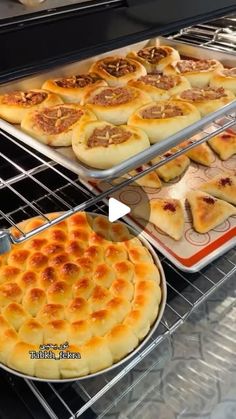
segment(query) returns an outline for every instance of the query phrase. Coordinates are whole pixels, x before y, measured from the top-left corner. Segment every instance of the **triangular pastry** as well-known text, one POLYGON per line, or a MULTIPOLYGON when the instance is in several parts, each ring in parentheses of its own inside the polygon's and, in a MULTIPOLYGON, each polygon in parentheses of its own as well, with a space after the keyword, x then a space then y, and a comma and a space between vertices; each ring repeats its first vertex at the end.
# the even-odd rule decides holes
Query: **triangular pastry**
POLYGON ((200 189, 203 191, 212 195, 215 197, 222 199, 232 204, 236 205, 236 176, 226 173, 222 175, 219 175, 213 179, 201 185, 200 184, 200 189))
MULTIPOLYGON (((181 155, 156 169, 158 176, 166 182, 167 182, 183 174, 189 165, 190 161, 188 157, 184 155, 181 155)), ((180 150, 178 148, 174 148, 162 156, 158 156, 151 161, 152 164, 155 164, 162 160, 162 157, 169 157, 175 153, 180 150)))
MULTIPOLYGON (((209 167, 214 162, 215 158, 214 154, 210 148, 206 143, 203 143, 187 151, 185 154, 187 156, 193 161, 209 167)), ((181 148, 195 142, 192 140, 188 140, 190 141, 186 141, 181 144, 181 148)))
MULTIPOLYGON (((148 221, 152 223, 165 233, 176 240, 178 240, 182 237, 184 228, 184 210, 182 205, 180 201, 176 199, 171 199, 154 199, 150 201, 150 213, 148 221)), ((146 205, 138 205, 134 211, 134 217, 144 218, 147 216, 146 205)))
POLYGON ((192 215, 193 219, 193 225, 195 230, 199 233, 205 233, 209 231, 222 223, 229 217, 232 215, 236 215, 236 208, 230 204, 222 200, 217 199, 206 193, 199 191, 190 191, 187 195, 187 199, 190 205, 192 215))
MULTIPOLYGON (((156 172, 154 171, 152 171, 147 174, 136 180, 135 179, 135 183, 143 187, 155 188, 157 189, 161 188, 161 182, 156 172)), ((136 175, 147 168, 149 167, 147 166, 143 166, 141 167, 133 170, 128 174, 132 177, 136 175)))
POLYGON ((212 138, 212 139, 208 140, 208 143, 211 147, 219 156, 222 160, 226 160, 233 156, 236 152, 236 133, 234 133, 226 131, 226 132, 212 138))

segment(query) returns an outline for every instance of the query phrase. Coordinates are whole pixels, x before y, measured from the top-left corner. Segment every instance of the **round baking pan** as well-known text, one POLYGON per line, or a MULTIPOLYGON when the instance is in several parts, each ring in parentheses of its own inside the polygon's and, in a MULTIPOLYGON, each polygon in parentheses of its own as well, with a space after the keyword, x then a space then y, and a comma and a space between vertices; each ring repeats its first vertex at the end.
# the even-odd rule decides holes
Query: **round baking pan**
MULTIPOLYGON (((123 223, 119 221, 120 223, 125 225, 131 233, 138 237, 142 243, 149 251, 152 256, 153 260, 155 264, 158 268, 160 275, 161 301, 159 307, 159 311, 156 319, 152 325, 148 333, 142 341, 138 345, 135 349, 126 356, 119 361, 115 363, 111 366, 94 373, 85 376, 69 378, 55 379, 49 379, 36 377, 21 373, 1 363, 0 364, 0 368, 1 368, 17 376, 27 379, 44 382, 53 382, 57 383, 70 382, 88 379, 108 372, 120 366, 135 356, 148 342, 150 338, 153 334, 157 328, 160 322, 163 315, 166 303, 167 293, 166 281, 164 271, 162 267, 161 263, 155 251, 146 239, 134 228, 123 223)), ((92 213, 88 212, 88 214, 92 216, 96 216, 100 215, 104 216, 104 214, 92 213)), ((34 218, 40 218, 39 216, 34 218)))

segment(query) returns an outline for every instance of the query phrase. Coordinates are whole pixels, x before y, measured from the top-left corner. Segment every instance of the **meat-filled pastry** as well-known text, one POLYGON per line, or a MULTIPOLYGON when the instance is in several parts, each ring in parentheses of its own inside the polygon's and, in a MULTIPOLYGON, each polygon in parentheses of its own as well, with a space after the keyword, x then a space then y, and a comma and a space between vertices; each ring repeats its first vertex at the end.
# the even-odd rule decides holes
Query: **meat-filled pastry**
POLYGON ((236 215, 236 208, 232 205, 222 200, 215 198, 208 194, 204 192, 198 191, 190 191, 187 195, 187 199, 190 205, 192 215, 193 219, 193 225, 195 230, 199 233, 206 233, 222 223, 228 218, 233 215, 236 215))
POLYGON ((132 87, 127 86, 125 87, 103 87, 93 90, 86 96, 84 101, 89 109, 96 115, 99 120, 104 120, 117 125, 125 124, 130 116, 135 110, 151 101, 150 96, 146 93, 132 87))
POLYGON ((150 146, 149 140, 146 134, 138 128, 124 125, 116 126, 104 121, 96 121, 83 124, 73 131, 72 148, 78 159, 92 167, 100 169, 106 169, 118 164, 132 156, 142 151, 150 146))
POLYGON ((206 115, 217 110, 218 109, 235 100, 235 96, 231 91, 220 88, 207 87, 203 88, 194 88, 186 90, 175 96, 175 100, 185 101, 195 106, 199 111, 202 117, 206 115))
POLYGON ((208 143, 211 147, 219 156, 222 160, 226 160, 233 156, 236 152, 236 133, 235 133, 227 131, 223 133, 216 136, 209 140, 208 139, 208 143))
POLYGON ((17 91, 6 93, 0 96, 0 118, 14 124, 20 124, 25 115, 31 110, 41 109, 40 108, 52 106, 63 103, 62 99, 58 95, 46 91, 41 89, 33 89, 26 91, 17 91))
MULTIPOLYGON (((173 179, 183 174, 189 166, 190 162, 189 158, 185 155, 181 155, 168 162, 156 169, 156 171, 159 177, 166 182, 168 182, 173 179)), ((173 148, 162 156, 158 156, 151 161, 152 164, 155 164, 161 161, 163 157, 165 158, 169 157, 179 150, 178 148, 173 148)))
POLYGON ((220 69, 216 71, 213 75, 211 79, 210 84, 212 87, 222 87, 233 92, 236 96, 236 67, 229 69, 220 69))
POLYGON ((107 82, 109 86, 113 87, 122 86, 126 85, 129 80, 138 78, 146 74, 146 71, 144 66, 138 62, 132 59, 118 56, 111 56, 109 57, 103 58, 93 63, 90 69, 91 72, 95 73, 107 82))
POLYGON ((45 81, 42 87, 44 89, 50 91, 59 95, 66 102, 76 103, 80 103, 86 93, 88 93, 91 87, 98 87, 105 86, 108 84, 97 75, 93 73, 88 74, 73 75, 71 76, 58 78, 45 81))
POLYGON ((207 60, 180 60, 173 63, 164 69, 164 73, 171 75, 176 74, 181 75, 187 78, 190 83, 192 87, 198 87, 200 88, 208 86, 212 78, 215 71, 221 69, 223 69, 223 65, 219 61, 215 60, 207 60))
POLYGON ((190 88, 190 84, 186 78, 176 75, 171 76, 158 74, 152 73, 154 74, 148 74, 143 76, 136 80, 131 80, 127 85, 132 86, 142 90, 150 95, 153 101, 166 100, 170 98, 171 96, 176 95, 181 92, 189 88, 190 88))
POLYGON ((61 104, 63 105, 58 105, 48 108, 41 109, 30 112, 22 119, 21 127, 24 131, 36 138, 41 142, 55 147, 60 146, 70 146, 72 141, 72 132, 75 127, 83 122, 96 120, 96 116, 89 110, 77 104, 61 104))
POLYGON ((180 59, 178 51, 173 48, 169 46, 149 46, 144 48, 143 48, 138 51, 131 51, 128 55, 128 57, 132 58, 140 62, 146 69, 148 73, 158 72, 162 72, 165 68, 167 66, 175 61, 180 59))
POLYGON ((217 198, 224 200, 232 204, 236 205, 236 176, 232 175, 228 173, 224 173, 217 176, 211 180, 200 185, 200 189, 204 192, 208 193, 212 195, 217 198))
MULTIPOLYGON (((148 221, 149 221, 159 228, 162 231, 171 237, 176 240, 180 240, 183 234, 184 228, 184 210, 180 200, 168 198, 166 199, 154 199, 150 201, 150 213, 148 221)), ((138 205, 134 211, 133 210, 134 217, 144 218, 147 211, 145 211, 145 205, 138 205)))
POLYGON ((159 142, 174 134, 184 128, 199 120, 200 118, 200 114, 196 107, 189 103, 178 101, 161 101, 159 102, 152 102, 140 108, 129 117, 128 121, 128 125, 136 126, 144 130, 149 137, 151 143, 159 142))
MULTIPOLYGON (((211 149, 210 148, 206 143, 203 143, 185 152, 186 157, 187 155, 192 161, 210 167, 215 160, 215 156, 211 149)), ((188 140, 182 143, 181 143, 180 147, 183 148, 189 145, 190 144, 194 144, 195 140, 188 140)))

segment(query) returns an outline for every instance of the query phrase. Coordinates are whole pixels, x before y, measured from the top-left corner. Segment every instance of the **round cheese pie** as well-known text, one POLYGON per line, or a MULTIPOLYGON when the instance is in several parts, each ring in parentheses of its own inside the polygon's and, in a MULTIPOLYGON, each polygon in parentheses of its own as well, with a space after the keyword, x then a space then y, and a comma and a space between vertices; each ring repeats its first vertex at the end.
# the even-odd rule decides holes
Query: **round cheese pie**
POLYGON ((138 51, 133 51, 128 54, 128 57, 132 58, 140 62, 146 69, 148 73, 157 72, 163 72, 164 68, 173 62, 180 59, 178 51, 171 47, 167 46, 149 46, 142 49, 138 51))
POLYGON ((219 61, 215 60, 179 60, 166 67, 164 71, 165 73, 170 75, 176 74, 181 75, 187 78, 190 82, 191 86, 200 88, 205 87, 209 84, 216 70, 223 69, 223 65, 219 61))
POLYGON ((119 57, 121 56, 110 56, 112 57, 107 57, 97 61, 91 65, 90 71, 95 73, 107 82, 109 86, 113 87, 122 86, 126 85, 129 80, 134 79, 146 74, 146 71, 144 66, 138 62, 133 60, 134 59, 119 57))
POLYGON ((16 91, 7 93, 0 96, 0 118, 1 118, 11 123, 20 124, 25 115, 31 110, 35 110, 40 108, 52 106, 63 103, 62 99, 58 96, 45 90, 35 89, 27 91, 16 91))
POLYGON ((138 109, 128 120, 128 125, 135 126, 145 131, 148 136, 151 143, 155 143, 161 141, 184 128, 200 119, 200 114, 196 107, 188 103, 177 101, 161 101, 159 102, 152 102, 138 109))
POLYGON ((229 69, 220 69, 214 73, 212 78, 210 84, 213 87, 222 87, 233 92, 236 96, 236 67, 229 69))
MULTIPOLYGON (((15 245, 9 253, 0 256, 0 362, 14 370, 25 374, 50 380, 86 376, 109 367, 134 350, 149 331, 158 314, 162 296, 160 285, 160 275, 150 253, 139 240, 131 235, 125 225, 118 223, 109 223, 105 216, 90 216, 83 213, 78 213, 20 245, 15 245), (118 235, 125 240, 118 243, 110 240, 118 235)), ((28 231, 37 227, 45 221, 38 219, 32 219, 21 224, 21 230, 28 231)))
POLYGON ((91 87, 96 87, 105 86, 108 84, 97 75, 93 73, 89 73, 91 74, 86 74, 74 75, 67 77, 54 79, 45 81, 42 87, 44 89, 52 92, 57 94, 66 102, 76 103, 80 103, 86 93, 88 93, 91 87))
POLYGON ((151 101, 151 97, 146 93, 133 87, 127 86, 125 87, 103 87, 96 89, 92 90, 89 94, 85 96, 84 102, 87 104, 87 108, 91 110, 97 117, 100 120, 106 121, 116 125, 126 124, 129 117, 136 109, 151 101))
POLYGON ((175 100, 180 100, 181 102, 185 101, 197 107, 202 117, 210 113, 215 111, 220 108, 236 99, 233 93, 221 87, 219 88, 207 87, 205 88, 195 88, 189 89, 180 93, 180 94, 175 97, 175 100))
POLYGON ((147 134, 138 128, 125 125, 116 126, 103 121, 95 121, 93 122, 85 123, 80 126, 74 131, 72 141, 72 148, 78 159, 92 167, 100 169, 106 169, 118 164, 149 147, 150 143, 147 134))
POLYGON ((70 146, 72 141, 72 132, 75 127, 83 122, 96 120, 96 116, 89 110, 79 105, 73 104, 64 104, 29 112, 23 119, 21 125, 22 130, 36 138, 41 142, 55 147, 62 146, 70 146))

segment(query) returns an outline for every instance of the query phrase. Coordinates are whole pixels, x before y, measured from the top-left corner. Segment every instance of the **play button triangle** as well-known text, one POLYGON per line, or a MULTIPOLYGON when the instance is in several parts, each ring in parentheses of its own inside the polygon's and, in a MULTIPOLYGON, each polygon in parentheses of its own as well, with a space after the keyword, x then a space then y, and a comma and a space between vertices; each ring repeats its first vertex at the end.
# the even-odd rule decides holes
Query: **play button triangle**
POLYGON ((108 214, 109 220, 110 222, 114 222, 131 212, 131 208, 118 200, 114 198, 110 198, 109 201, 109 207, 108 214))

